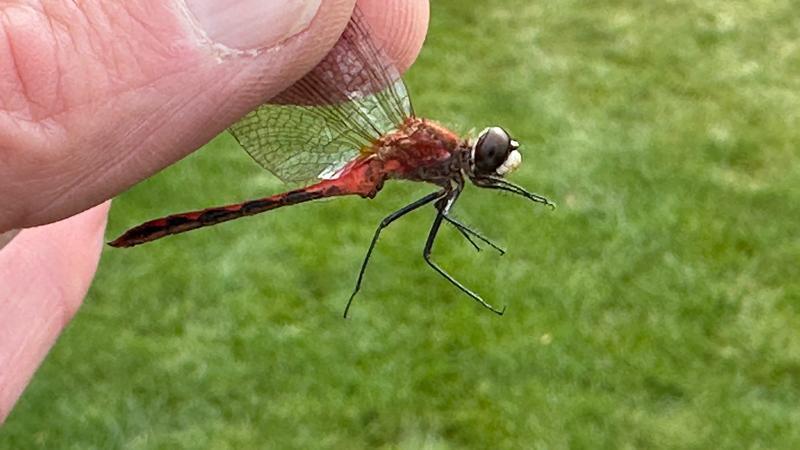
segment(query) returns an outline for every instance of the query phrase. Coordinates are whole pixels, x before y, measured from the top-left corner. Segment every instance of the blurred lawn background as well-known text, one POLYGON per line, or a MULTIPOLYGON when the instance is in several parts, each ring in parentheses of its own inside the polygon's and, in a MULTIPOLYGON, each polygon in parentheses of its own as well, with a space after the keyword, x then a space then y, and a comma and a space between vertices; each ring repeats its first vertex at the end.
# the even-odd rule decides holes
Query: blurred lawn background
MULTIPOLYGON (((506 256, 474 251, 452 228, 444 231, 435 251, 437 261, 496 305, 509 305, 502 319, 480 308, 425 266, 420 254, 434 211, 420 210, 384 232, 349 321, 340 318, 373 230, 383 216, 431 190, 425 186, 390 182, 375 200, 342 199, 290 208, 125 251, 107 249, 88 300, 39 371, 0 433, 0 448, 431 448, 796 448, 800 447, 800 15, 793 1, 482 1, 433 0, 430 37, 407 78, 417 112, 460 130, 500 123, 523 143, 524 165, 511 179, 558 202, 554 212, 513 197, 470 188, 456 210, 461 218, 510 248, 506 256)), ((283 187, 255 164, 224 134, 197 153, 119 197, 111 214, 108 237, 155 216, 278 192, 283 187)))

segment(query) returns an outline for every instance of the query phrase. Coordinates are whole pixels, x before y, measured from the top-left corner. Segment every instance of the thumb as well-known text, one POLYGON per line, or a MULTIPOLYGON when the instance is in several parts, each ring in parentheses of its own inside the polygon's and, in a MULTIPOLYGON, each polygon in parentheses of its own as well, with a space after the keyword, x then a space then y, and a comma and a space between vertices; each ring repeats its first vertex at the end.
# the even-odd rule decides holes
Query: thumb
POLYGON ((355 0, 106 0, 31 2, 24 0, 0 2, 0 206, 0 231, 52 222, 96 205, 202 145, 239 117, 291 84, 314 66, 333 45, 349 19, 355 0))

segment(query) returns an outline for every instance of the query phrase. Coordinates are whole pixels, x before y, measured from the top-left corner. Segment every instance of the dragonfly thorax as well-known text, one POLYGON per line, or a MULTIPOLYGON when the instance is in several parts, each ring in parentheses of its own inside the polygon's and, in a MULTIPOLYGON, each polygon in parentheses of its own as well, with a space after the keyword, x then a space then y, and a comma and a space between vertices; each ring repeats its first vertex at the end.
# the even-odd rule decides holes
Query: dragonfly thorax
POLYGON ((520 144, 515 140, 501 127, 490 127, 482 130, 472 147, 470 156, 472 172, 476 176, 488 176, 492 175, 503 176, 517 168, 521 163, 521 154, 518 149, 520 144))

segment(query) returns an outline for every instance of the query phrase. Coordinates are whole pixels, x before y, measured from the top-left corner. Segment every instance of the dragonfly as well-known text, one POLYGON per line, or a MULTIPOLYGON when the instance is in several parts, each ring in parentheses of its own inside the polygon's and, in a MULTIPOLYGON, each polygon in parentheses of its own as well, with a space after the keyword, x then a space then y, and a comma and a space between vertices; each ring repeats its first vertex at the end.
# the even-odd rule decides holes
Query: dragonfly
POLYGON ((361 286, 368 263, 382 231, 400 218, 426 205, 433 204, 436 214, 423 249, 424 261, 459 290, 488 310, 502 316, 506 308, 498 309, 450 275, 431 258, 433 246, 442 224, 449 223, 479 251, 478 239, 504 255, 504 250, 477 231, 457 220, 451 213, 468 180, 477 187, 502 191, 554 208, 553 202, 505 179, 522 161, 519 143, 500 127, 488 127, 473 137, 462 137, 435 121, 416 116, 407 89, 395 65, 373 36, 362 12, 356 8, 337 43, 316 67, 292 86, 248 114, 228 129, 242 148, 261 166, 285 182, 302 184, 301 188, 240 203, 171 215, 146 222, 130 229, 108 244, 114 247, 131 247, 169 236, 288 206, 325 198, 352 195, 372 199, 390 179, 423 182, 436 186, 436 190, 386 216, 376 229, 360 268, 354 289, 344 309, 345 319, 361 286))

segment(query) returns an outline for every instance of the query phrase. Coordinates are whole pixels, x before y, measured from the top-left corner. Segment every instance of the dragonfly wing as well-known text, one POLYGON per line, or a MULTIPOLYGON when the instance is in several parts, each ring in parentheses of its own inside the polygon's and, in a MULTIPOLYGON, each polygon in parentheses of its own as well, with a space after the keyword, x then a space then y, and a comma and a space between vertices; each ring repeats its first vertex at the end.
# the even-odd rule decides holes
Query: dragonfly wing
POLYGON ((230 128, 231 133, 255 161, 284 181, 291 182, 309 181, 315 178, 329 178, 349 161, 361 154, 371 152, 374 142, 386 133, 394 129, 413 113, 408 93, 397 69, 371 36, 361 13, 357 8, 341 37, 329 54, 307 75, 285 91, 250 113, 230 128))
POLYGON ((250 113, 230 129, 240 144, 256 162, 285 182, 304 182, 313 179, 330 167, 344 164, 357 156, 361 147, 368 143, 364 139, 346 130, 341 130, 329 124, 324 112, 317 107, 302 108, 272 105, 263 105, 256 110, 250 113))

